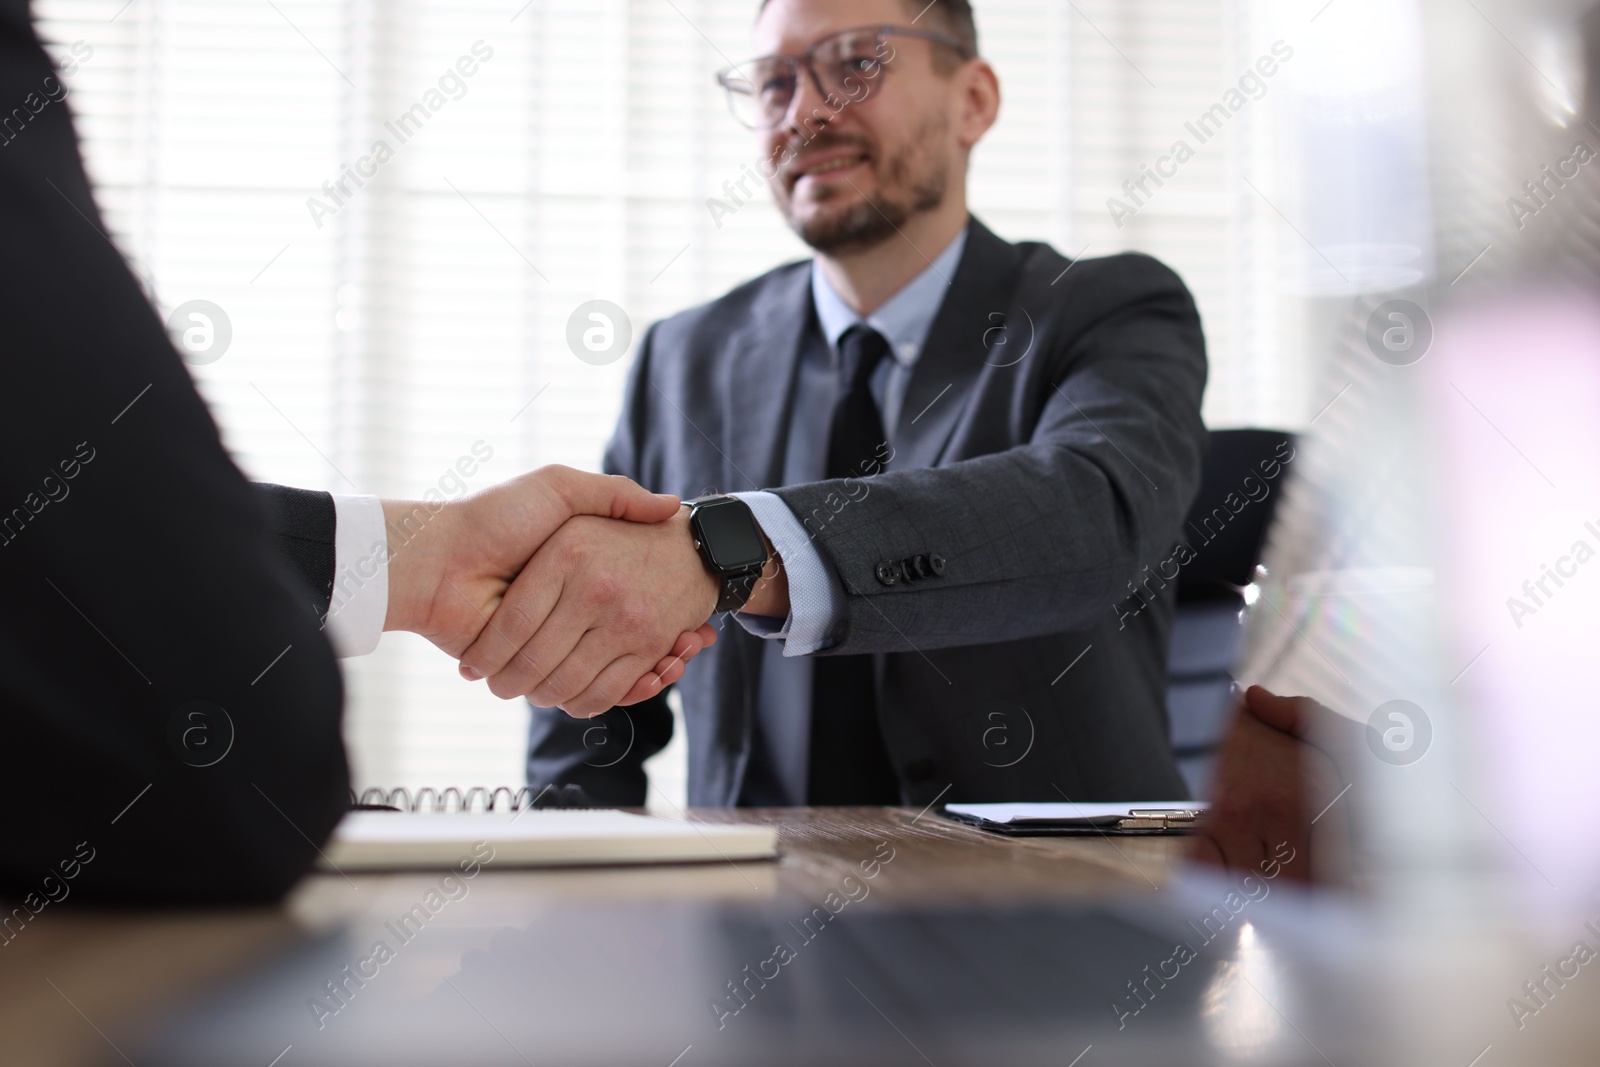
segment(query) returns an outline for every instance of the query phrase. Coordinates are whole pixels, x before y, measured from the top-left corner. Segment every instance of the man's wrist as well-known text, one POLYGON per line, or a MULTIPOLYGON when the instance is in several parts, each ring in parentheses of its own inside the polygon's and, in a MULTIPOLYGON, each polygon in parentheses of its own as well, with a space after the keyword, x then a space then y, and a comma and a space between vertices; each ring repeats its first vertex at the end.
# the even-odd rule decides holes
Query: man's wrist
POLYGON ((688 503, 684 503, 677 514, 667 521, 671 524, 680 528, 689 553, 693 556, 698 573, 704 576, 706 588, 709 589, 709 607, 704 614, 708 620, 715 611, 715 607, 721 598, 722 579, 710 567, 696 546, 696 540, 690 520, 691 508, 688 503))
POLYGON ((385 631, 402 630, 422 633, 442 577, 443 557, 430 548, 448 540, 439 528, 455 520, 451 504, 431 505, 427 501, 381 500, 388 543, 389 596, 384 625, 385 631))
POLYGON ((787 576, 782 559, 767 534, 763 530, 761 534, 767 550, 767 562, 760 576, 755 583, 750 597, 740 611, 744 614, 781 618, 786 617, 790 611, 787 576))
POLYGON ((752 611, 752 599, 762 612, 788 609, 778 603, 778 593, 786 606, 786 591, 775 588, 775 579, 782 575, 781 562, 771 541, 747 502, 737 494, 714 494, 685 502, 691 537, 705 570, 714 580, 717 590, 715 611, 737 613, 752 611), (756 549, 751 534, 760 541, 760 549, 756 549))

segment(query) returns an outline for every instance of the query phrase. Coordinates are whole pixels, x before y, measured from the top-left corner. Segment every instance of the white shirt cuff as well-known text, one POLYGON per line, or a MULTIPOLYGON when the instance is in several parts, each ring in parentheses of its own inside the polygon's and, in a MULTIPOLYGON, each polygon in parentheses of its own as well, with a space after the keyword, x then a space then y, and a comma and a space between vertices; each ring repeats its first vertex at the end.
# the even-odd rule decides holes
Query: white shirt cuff
POLYGON ((730 494, 745 502, 782 560, 788 579, 790 615, 781 622, 770 617, 737 613, 733 616, 749 632, 761 638, 783 640, 785 657, 807 655, 832 646, 846 614, 844 593, 835 574, 794 512, 774 493, 761 491, 730 494))
POLYGON ((377 496, 345 496, 333 494, 336 517, 334 584, 324 627, 337 656, 346 658, 368 654, 377 648, 386 617, 388 594, 387 571, 388 555, 387 536, 381 502, 377 496))

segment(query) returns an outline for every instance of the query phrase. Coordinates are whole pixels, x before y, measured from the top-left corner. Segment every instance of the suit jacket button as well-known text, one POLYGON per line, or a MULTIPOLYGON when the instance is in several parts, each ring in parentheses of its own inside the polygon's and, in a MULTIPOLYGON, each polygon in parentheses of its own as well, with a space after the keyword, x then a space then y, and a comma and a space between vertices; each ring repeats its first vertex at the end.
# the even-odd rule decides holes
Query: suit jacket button
POLYGON ((900 561, 898 566, 902 578, 908 582, 913 582, 920 576, 912 558, 909 557, 900 561))
POLYGON ((934 575, 942 577, 945 573, 946 565, 945 559, 939 553, 930 553, 927 558, 929 567, 934 575))
POLYGON ((900 579, 900 570, 897 564, 891 561, 880 561, 875 568, 875 576, 880 583, 886 586, 894 586, 900 579))
POLYGON ((905 772, 908 780, 915 784, 927 781, 933 777, 937 769, 933 759, 922 758, 913 761, 906 765, 905 772))
POLYGON ((927 578, 933 576, 931 562, 927 555, 923 554, 919 554, 914 557, 913 561, 916 572, 919 578, 927 578))

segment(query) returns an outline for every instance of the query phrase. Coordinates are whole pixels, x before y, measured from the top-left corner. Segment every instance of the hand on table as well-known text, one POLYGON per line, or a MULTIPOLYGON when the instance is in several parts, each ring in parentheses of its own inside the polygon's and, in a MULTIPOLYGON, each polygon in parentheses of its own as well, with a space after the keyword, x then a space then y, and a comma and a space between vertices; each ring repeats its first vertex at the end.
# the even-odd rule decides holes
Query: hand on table
POLYGON ((1228 869, 1255 873, 1286 842, 1296 856, 1281 868, 1292 881, 1346 881, 1352 867, 1348 797, 1340 797, 1355 770, 1354 760, 1361 727, 1306 697, 1278 697, 1260 686, 1251 686, 1241 697, 1213 773, 1211 806, 1190 843, 1192 859, 1228 869))
MULTIPOLYGON (((495 625, 497 607, 532 556, 575 516, 605 516, 586 521, 616 522, 619 526, 646 530, 680 516, 678 498, 650 493, 629 480, 550 465, 459 500, 434 504, 412 501, 383 501, 389 548, 389 606, 384 629, 417 632, 457 659, 495 625)), ((627 667, 638 669, 618 687, 623 668, 610 673, 612 704, 631 704, 653 696, 682 676, 684 663, 717 639, 714 629, 699 624, 684 625, 657 643, 655 656, 630 658, 627 667)), ((501 696, 521 695, 496 689, 501 696)))

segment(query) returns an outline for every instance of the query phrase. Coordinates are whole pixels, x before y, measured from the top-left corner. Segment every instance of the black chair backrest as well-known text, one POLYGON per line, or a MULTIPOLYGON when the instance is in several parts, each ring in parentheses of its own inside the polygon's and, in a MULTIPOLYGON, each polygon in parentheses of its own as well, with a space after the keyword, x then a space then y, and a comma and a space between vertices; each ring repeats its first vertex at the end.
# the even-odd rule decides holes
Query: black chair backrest
POLYGON ((1263 429, 1232 429, 1211 432, 1201 485, 1189 512, 1182 537, 1195 556, 1180 569, 1178 600, 1196 600, 1237 594, 1237 589, 1250 583, 1277 503, 1295 453, 1295 436, 1288 432, 1263 429))

